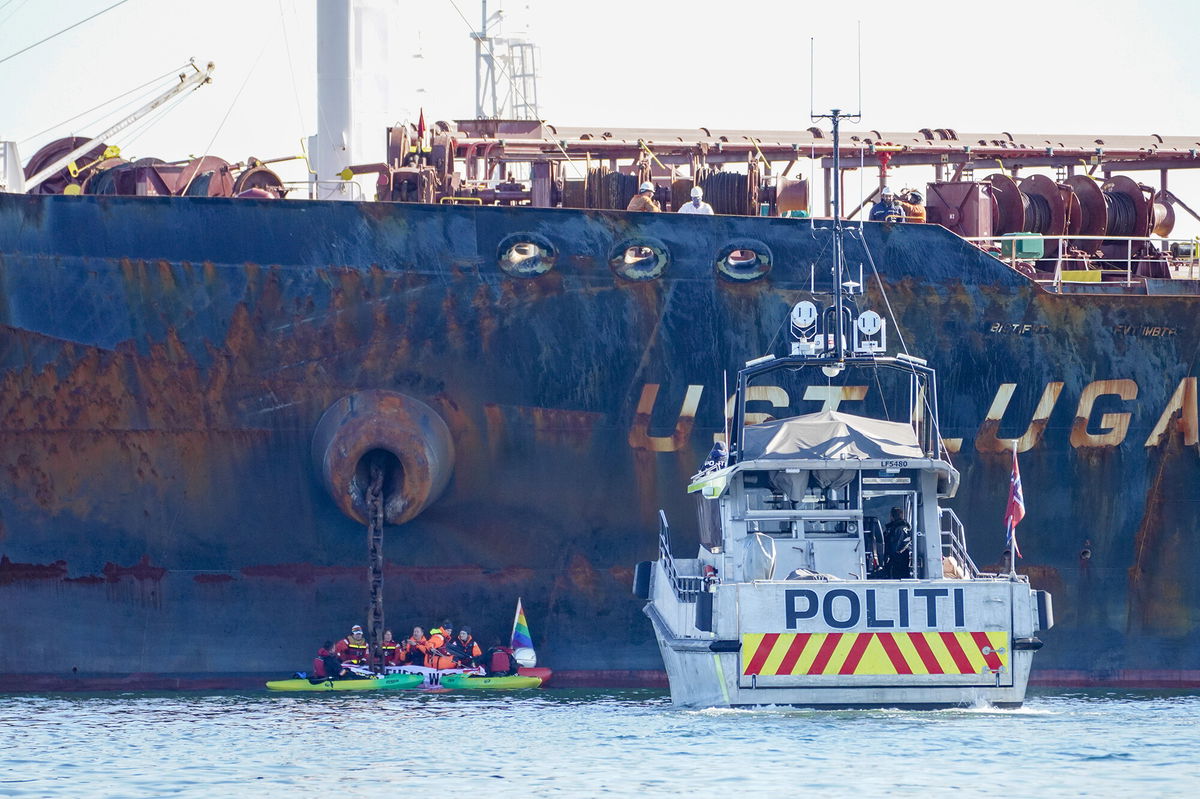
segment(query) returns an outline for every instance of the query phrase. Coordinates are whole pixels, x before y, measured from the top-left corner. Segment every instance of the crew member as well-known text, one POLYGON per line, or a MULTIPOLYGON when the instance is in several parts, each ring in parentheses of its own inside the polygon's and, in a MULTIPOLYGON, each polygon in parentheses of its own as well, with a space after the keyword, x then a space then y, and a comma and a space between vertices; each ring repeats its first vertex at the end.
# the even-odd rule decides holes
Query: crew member
POLYGON ((897 222, 905 221, 904 209, 897 200, 894 192, 889 186, 884 186, 880 192, 880 199, 872 207, 870 214, 870 221, 897 222))
POLYGON ((726 462, 727 456, 725 445, 722 441, 715 442, 702 467, 702 471, 706 472, 724 467, 726 462))
POLYGON ((517 674, 519 666, 515 658, 513 650, 509 647, 501 645, 498 639, 493 639, 493 643, 481 659, 481 664, 484 668, 487 676, 509 676, 517 674))
POLYGON ((382 641, 379 645, 377 655, 384 666, 395 666, 401 663, 400 656, 401 652, 399 642, 395 641, 391 630, 385 630, 382 641))
POLYGON ((473 638, 469 627, 463 627, 458 633, 457 637, 447 645, 447 649, 460 665, 464 668, 474 667, 482 657, 481 649, 473 638))
POLYGON ((655 188, 653 182, 647 181, 641 184, 639 188, 639 192, 631 199, 627 207, 626 211, 656 212, 661 212, 661 207, 653 198, 655 188))
POLYGON ((410 636, 402 645, 401 662, 413 665, 424 665, 426 653, 428 648, 428 641, 422 627, 414 627, 410 636))
POLYGON ((349 636, 339 641, 335 647, 335 652, 343 664, 362 665, 366 663, 368 652, 368 645, 360 625, 354 625, 349 636))
POLYGON ((904 212, 905 221, 916 223, 926 223, 926 211, 923 201, 923 196, 918 190, 907 190, 902 193, 899 203, 904 212))
POLYGON ((683 205, 678 211, 678 213, 691 214, 714 215, 714 211, 711 205, 703 200, 703 188, 696 186, 692 188, 690 193, 691 201, 683 205))
POLYGON ((891 510, 891 519, 884 529, 885 560, 883 569, 887 579, 906 579, 912 577, 912 534, 911 527, 905 518, 903 509, 894 506, 891 510))

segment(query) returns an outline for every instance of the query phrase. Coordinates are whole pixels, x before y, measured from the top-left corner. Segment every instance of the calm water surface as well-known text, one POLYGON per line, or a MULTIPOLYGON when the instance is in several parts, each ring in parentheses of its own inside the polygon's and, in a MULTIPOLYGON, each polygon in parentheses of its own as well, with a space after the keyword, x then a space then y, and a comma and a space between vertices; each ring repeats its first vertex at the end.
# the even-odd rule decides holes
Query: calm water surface
POLYGON ((641 691, 591 693, 545 690, 511 695, 467 696, 450 694, 268 695, 111 694, 90 696, 0 696, 0 726, 6 740, 0 755, 0 796, 308 796, 335 791, 339 799, 355 796, 663 796, 685 794, 726 799, 749 788, 770 789, 778 796, 820 791, 825 796, 927 795, 1026 796, 1196 796, 1200 789, 1200 696, 1095 692, 1035 693, 1022 711, 981 708, 947 711, 676 710, 661 693, 641 691))

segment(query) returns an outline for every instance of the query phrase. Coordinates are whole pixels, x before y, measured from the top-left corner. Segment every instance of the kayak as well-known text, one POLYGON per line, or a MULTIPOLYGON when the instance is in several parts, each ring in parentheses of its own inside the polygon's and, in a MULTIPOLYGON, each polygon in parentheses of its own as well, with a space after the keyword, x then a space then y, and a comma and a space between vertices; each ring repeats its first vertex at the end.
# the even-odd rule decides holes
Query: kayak
POLYGON ((440 686, 445 689, 454 690, 510 690, 536 688, 542 684, 542 678, 534 676, 525 676, 519 675, 490 677, 464 674, 445 674, 440 679, 440 686))
POLYGON ((482 675, 483 671, 479 669, 464 669, 442 670, 412 665, 405 665, 397 667, 388 667, 385 672, 390 675, 395 674, 416 676, 420 678, 422 687, 434 689, 438 687, 442 679, 451 675, 478 674, 482 675))
POLYGON ((300 692, 389 690, 401 690, 419 687, 423 681, 420 675, 402 674, 392 674, 379 677, 360 679, 326 680, 313 684, 308 678, 296 678, 266 682, 266 687, 270 690, 300 692))

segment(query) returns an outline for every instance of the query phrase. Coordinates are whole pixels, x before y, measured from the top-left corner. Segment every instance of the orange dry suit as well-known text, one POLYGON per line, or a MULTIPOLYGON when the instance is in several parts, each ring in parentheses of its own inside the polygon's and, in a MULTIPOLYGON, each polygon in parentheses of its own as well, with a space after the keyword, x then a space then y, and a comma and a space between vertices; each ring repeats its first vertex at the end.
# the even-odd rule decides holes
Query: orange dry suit
POLYGON ((428 639, 423 636, 418 640, 411 637, 404 642, 401 649, 400 658, 400 662, 415 665, 424 665, 428 646, 428 639))
POLYGON ((445 648, 446 638, 440 629, 436 629, 427 639, 428 643, 425 656, 425 667, 436 669, 451 669, 456 668, 456 660, 445 648))

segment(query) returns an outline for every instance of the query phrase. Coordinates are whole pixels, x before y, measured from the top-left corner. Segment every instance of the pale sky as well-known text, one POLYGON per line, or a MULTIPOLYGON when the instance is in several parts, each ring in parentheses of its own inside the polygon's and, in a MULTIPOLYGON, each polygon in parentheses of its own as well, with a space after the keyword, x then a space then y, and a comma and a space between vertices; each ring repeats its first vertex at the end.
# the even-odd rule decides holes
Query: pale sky
MULTIPOLYGON (((683 0, 506 0, 510 31, 525 28, 540 48, 539 105, 550 123, 639 127, 808 128, 810 37, 816 37, 816 108, 856 106, 855 28, 862 21, 864 122, 850 129, 911 130, 947 126, 967 131, 1200 135, 1199 2, 1150 0, 955 2, 951 0, 838 3, 683 0)), ((36 133, 181 65, 190 57, 217 63, 216 79, 140 134, 117 137, 126 157, 158 156, 169 160, 208 152, 233 161, 296 154, 303 138, 316 132, 315 0, 129 0, 123 5, 24 54, 0 63, 0 138, 18 140, 23 159, 55 136, 96 131, 99 111, 43 136, 36 133)), ((474 46, 458 8, 474 26, 479 20, 479 0, 401 0, 397 120, 413 117, 422 106, 429 120, 472 116, 474 109, 474 46)), ((112 0, 0 0, 0 59, 116 2, 112 0)), ((1172 187, 1200 211, 1200 180, 1175 178, 1172 187)), ((847 176, 849 200, 857 196, 857 179, 847 176)))

